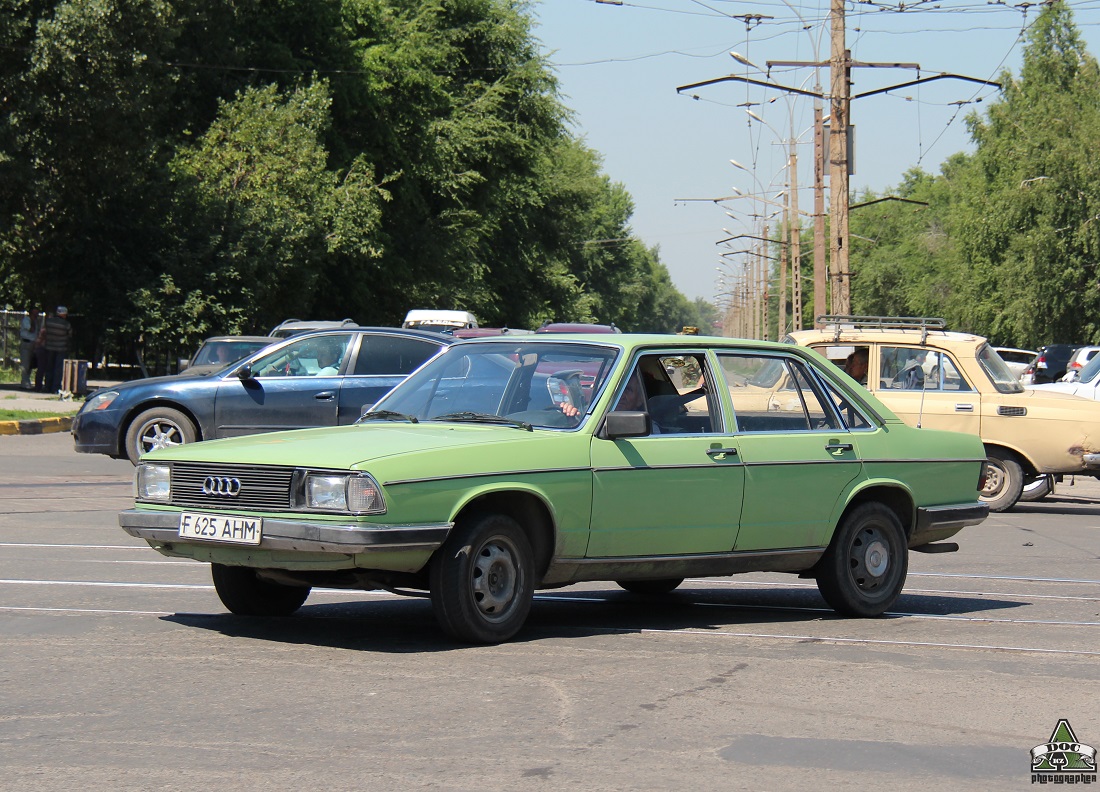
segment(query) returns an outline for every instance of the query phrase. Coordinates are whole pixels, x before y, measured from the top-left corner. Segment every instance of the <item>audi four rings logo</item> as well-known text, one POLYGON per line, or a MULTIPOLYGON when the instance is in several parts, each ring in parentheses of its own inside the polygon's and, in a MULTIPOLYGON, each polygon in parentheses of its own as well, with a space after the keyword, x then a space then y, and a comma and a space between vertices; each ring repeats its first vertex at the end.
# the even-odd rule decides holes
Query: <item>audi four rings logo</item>
POLYGON ((241 484, 238 478, 226 477, 209 476, 204 479, 202 486, 202 490, 203 494, 229 497, 235 497, 239 495, 241 488, 241 484))

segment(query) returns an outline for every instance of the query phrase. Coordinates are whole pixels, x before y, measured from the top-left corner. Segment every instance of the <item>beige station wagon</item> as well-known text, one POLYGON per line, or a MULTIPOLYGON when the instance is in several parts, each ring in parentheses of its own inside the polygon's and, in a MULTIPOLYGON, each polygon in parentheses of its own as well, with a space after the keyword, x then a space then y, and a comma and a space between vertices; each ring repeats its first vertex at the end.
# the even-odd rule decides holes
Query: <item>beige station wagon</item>
POLYGON ((1018 502, 1024 487, 1049 474, 1100 475, 1100 404, 1073 396, 1025 389, 985 338, 973 334, 946 331, 944 319, 905 317, 825 316, 822 329, 791 332, 787 340, 813 348, 843 369, 851 354, 867 355, 866 387, 906 423, 918 427, 959 431, 980 435, 988 457, 986 483, 981 496, 994 512, 1009 509, 1018 502))

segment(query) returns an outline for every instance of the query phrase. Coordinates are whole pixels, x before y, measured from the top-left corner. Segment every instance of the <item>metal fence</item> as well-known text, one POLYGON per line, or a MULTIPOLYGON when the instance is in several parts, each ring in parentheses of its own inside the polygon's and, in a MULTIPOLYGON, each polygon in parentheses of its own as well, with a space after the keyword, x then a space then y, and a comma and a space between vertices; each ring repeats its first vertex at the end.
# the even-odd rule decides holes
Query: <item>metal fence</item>
POLYGON ((0 359, 4 366, 11 367, 19 365, 20 348, 19 329, 22 318, 28 314, 24 311, 0 310, 0 359))

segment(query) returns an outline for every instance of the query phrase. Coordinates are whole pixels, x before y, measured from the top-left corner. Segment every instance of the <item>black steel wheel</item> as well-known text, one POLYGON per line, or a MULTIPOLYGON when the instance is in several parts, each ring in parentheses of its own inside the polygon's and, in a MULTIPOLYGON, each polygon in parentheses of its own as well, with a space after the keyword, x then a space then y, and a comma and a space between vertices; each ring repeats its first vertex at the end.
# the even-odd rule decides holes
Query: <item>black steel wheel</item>
POLYGON ((979 495, 979 499, 988 504, 991 512, 1001 512, 1012 508, 1020 498, 1024 485, 1024 476, 1021 466, 1011 452, 998 449, 989 449, 986 463, 986 483, 979 495))
POLYGON ((617 580, 616 584, 628 592, 649 595, 658 595, 670 593, 683 583, 684 578, 674 578, 670 579, 628 580, 617 580))
POLYGON ((229 566, 213 563, 210 568, 216 592, 226 608, 234 614, 250 616, 289 616, 299 609, 311 593, 310 586, 293 586, 272 582, 259 577, 256 570, 247 567, 229 566))
POLYGON ((461 520, 432 559, 430 570, 430 594, 436 619, 448 634, 462 641, 490 644, 508 640, 522 628, 530 609, 534 590, 533 552, 529 540, 517 522, 509 516, 494 513, 477 515, 461 520))
POLYGON ((907 572, 908 551, 905 533, 897 516, 889 507, 877 502, 867 502, 856 507, 843 518, 827 550, 816 568, 818 588, 828 604, 838 612, 846 615, 864 617, 879 615, 893 605, 903 588, 907 572))
POLYGON ((145 411, 138 415, 130 425, 125 438, 125 451, 131 462, 136 465, 142 455, 149 451, 197 441, 196 425, 181 411, 166 407, 157 407, 145 411))

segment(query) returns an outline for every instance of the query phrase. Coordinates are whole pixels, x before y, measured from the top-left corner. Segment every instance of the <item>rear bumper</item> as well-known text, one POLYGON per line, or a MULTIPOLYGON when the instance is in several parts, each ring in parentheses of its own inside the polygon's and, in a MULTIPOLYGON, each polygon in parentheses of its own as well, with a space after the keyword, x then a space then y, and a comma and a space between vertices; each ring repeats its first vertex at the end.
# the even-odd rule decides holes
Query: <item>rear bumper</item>
POLYGON ((966 504, 925 507, 918 508, 915 527, 909 542, 910 548, 952 537, 964 527, 979 524, 987 518, 989 513, 989 505, 980 501, 966 504))

